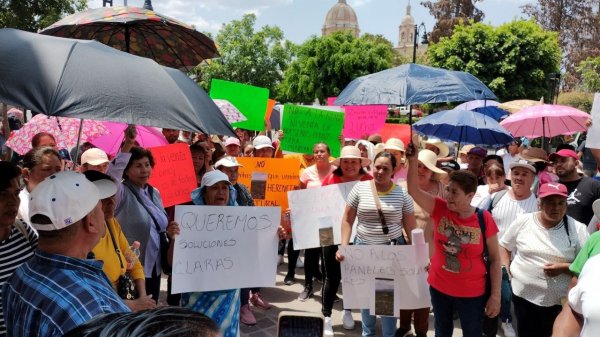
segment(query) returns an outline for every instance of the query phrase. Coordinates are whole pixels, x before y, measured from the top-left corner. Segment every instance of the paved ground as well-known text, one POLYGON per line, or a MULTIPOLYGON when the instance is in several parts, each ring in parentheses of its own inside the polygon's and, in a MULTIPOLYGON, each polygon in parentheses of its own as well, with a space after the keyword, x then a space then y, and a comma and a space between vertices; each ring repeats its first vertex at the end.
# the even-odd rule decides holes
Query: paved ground
MULTIPOLYGON (((268 310, 264 310, 257 308, 252 308, 258 323, 253 326, 247 326, 241 323, 241 337, 274 337, 276 333, 277 319, 280 312, 285 310, 296 311, 303 311, 321 313, 321 301, 320 282, 315 282, 314 287, 318 290, 314 296, 303 303, 297 299, 298 294, 302 291, 304 282, 303 268, 297 268, 296 273, 296 283, 290 287, 283 284, 283 280, 287 270, 287 264, 284 263, 278 267, 277 282, 277 287, 273 288, 263 288, 261 291, 263 298, 270 302, 274 306, 268 310)), ((341 319, 342 311, 342 300, 334 304, 334 309, 332 317, 335 336, 348 336, 357 337, 361 336, 360 314, 358 310, 353 310, 353 316, 356 323, 354 330, 343 330, 341 319)), ((164 303, 164 299, 166 295, 166 279, 163 279, 161 298, 161 303, 164 303)), ((434 337, 433 326, 433 315, 430 315, 430 327, 427 337, 434 337)), ((455 324, 454 337, 462 336, 457 320, 455 324)), ((378 319, 377 324, 377 336, 381 336, 380 327, 380 322, 378 319)))

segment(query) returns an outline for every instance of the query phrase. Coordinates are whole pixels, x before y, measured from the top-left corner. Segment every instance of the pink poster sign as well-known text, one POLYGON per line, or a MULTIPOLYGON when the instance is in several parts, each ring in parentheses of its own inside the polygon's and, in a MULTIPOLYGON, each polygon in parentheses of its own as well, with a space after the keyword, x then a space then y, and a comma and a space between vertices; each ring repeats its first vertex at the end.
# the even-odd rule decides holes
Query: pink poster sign
POLYGON ((344 106, 345 114, 345 119, 343 133, 344 138, 362 138, 366 135, 369 135, 375 133, 382 128, 385 123, 387 112, 387 105, 365 105, 361 106, 344 106))

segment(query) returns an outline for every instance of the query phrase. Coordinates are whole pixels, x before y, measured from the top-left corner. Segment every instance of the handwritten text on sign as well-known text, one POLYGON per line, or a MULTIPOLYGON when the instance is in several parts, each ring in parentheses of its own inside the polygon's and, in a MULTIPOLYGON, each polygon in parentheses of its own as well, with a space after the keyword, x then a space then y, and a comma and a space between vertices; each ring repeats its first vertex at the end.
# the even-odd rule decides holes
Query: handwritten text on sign
POLYGON ((308 154, 312 154, 314 144, 320 142, 324 142, 331 148, 331 155, 335 157, 339 156, 340 150, 340 146, 339 137, 342 132, 344 117, 343 113, 302 106, 291 105, 285 104, 284 109, 282 129, 285 131, 285 137, 281 141, 281 148, 286 151, 308 154))
POLYGON ((164 207, 185 203, 191 201, 191 193, 197 186, 197 181, 193 165, 190 151, 188 145, 179 143, 165 146, 149 148, 153 155, 155 163, 149 183, 160 191, 164 207))
POLYGON ((413 245, 396 246, 380 245, 355 245, 351 246, 340 246, 340 251, 344 258, 341 264, 342 279, 344 291, 344 309, 362 309, 371 308, 375 278, 394 279, 394 311, 397 315, 400 309, 414 309, 430 307, 430 298, 427 280, 427 275, 424 265, 418 265, 418 249, 413 245))
POLYGON ((365 105, 363 106, 344 106, 345 114, 345 119, 344 123, 343 136, 347 138, 355 138, 359 139, 367 135, 375 133, 381 129, 385 123, 387 112, 387 105, 365 105))
POLYGON ((288 192, 288 199, 291 212, 290 216, 292 225, 292 234, 294 242, 294 249, 298 250, 319 247, 321 246, 319 231, 326 223, 323 219, 330 219, 330 222, 333 227, 333 244, 341 244, 341 223, 346 204, 346 197, 357 182, 350 182, 348 183, 338 184, 315 188, 293 191, 288 192))
POLYGON ((175 210, 175 219, 180 225, 181 234, 176 237, 173 262, 173 293, 256 287, 274 287, 276 282, 277 254, 277 229, 280 223, 280 209, 276 207, 177 206, 175 210))
POLYGON ((243 165, 239 170, 238 182, 244 184, 249 188, 254 200, 255 206, 280 206, 284 210, 288 208, 287 192, 299 188, 299 176, 300 162, 296 159, 280 159, 245 157, 241 158, 237 158, 239 163, 243 165))

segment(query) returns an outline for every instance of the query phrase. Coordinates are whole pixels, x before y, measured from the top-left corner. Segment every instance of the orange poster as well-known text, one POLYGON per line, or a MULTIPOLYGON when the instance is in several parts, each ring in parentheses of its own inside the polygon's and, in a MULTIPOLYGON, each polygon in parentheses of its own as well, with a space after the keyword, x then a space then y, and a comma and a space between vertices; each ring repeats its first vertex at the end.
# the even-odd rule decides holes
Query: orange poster
POLYGON ((247 186, 251 193, 256 206, 280 206, 283 213, 288 207, 287 192, 299 188, 299 176, 300 162, 296 159, 261 158, 247 157, 237 158, 237 161, 244 166, 239 168, 239 175, 238 182, 247 186))
POLYGON ((155 160, 155 165, 148 183, 158 189, 161 195, 164 207, 181 204, 191 201, 191 193, 197 186, 196 176, 192 162, 191 153, 187 144, 180 143, 176 144, 149 148, 155 160))

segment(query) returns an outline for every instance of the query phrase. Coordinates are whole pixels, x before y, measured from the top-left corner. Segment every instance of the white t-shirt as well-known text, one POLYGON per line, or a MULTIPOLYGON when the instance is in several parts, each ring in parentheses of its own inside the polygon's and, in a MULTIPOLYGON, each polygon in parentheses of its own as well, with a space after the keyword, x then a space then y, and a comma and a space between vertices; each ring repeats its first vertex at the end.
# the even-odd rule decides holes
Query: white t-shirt
POLYGON ((576 286, 572 288, 568 295, 569 304, 574 311, 582 315, 584 319, 583 327, 580 336, 583 337, 596 337, 600 336, 600 288, 598 288, 598 282, 600 279, 600 255, 593 256, 586 262, 580 275, 576 286))
POLYGON ((20 192, 19 194, 20 202, 17 218, 22 220, 28 224, 30 224, 29 211, 29 204, 30 194, 27 190, 27 188, 23 188, 20 192))
MULTIPOLYGON (((511 197, 508 190, 498 201, 492 210, 492 215, 499 229, 498 238, 502 238, 507 229, 516 219, 519 215, 536 212, 538 210, 537 199, 533 193, 526 199, 520 200, 516 200, 511 197)), ((488 210, 496 192, 485 199, 485 200, 480 203, 479 207, 488 210)))
POLYGON ((489 186, 487 185, 479 185, 471 202, 471 206, 481 208, 480 205, 490 194, 489 191, 489 186))
POLYGON ((565 297, 568 285, 571 279, 571 275, 563 274, 553 277, 546 276, 543 269, 545 264, 556 262, 560 263, 567 262, 572 262, 589 236, 587 230, 584 225, 569 217, 569 234, 568 238, 563 222, 552 228, 546 229, 537 221, 537 212, 519 216, 511 225, 500 240, 500 245, 513 253, 513 260, 510 266, 510 271, 512 275, 512 289, 516 295, 534 304, 547 307, 561 304, 561 298, 565 297))

